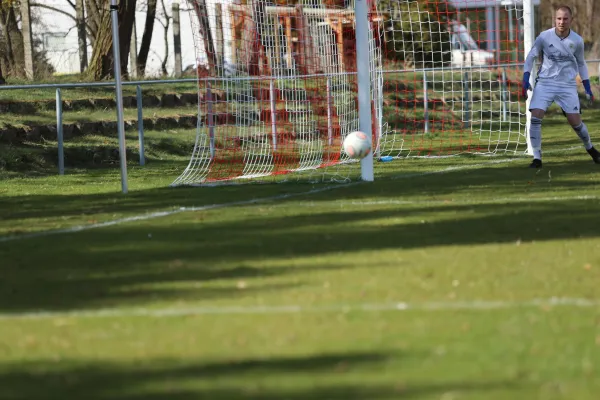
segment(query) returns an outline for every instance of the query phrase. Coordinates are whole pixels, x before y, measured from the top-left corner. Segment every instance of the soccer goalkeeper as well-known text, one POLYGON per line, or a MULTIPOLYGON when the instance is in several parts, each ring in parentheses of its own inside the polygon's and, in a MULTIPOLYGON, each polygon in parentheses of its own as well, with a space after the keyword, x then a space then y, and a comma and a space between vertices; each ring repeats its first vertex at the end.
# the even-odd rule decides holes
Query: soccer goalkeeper
POLYGON ((542 168, 542 161, 541 142, 542 138, 541 131, 542 121, 546 111, 554 101, 561 107, 569 123, 581 140, 585 148, 595 163, 600 164, 600 152, 593 147, 587 127, 581 120, 581 108, 577 90, 576 76, 580 75, 587 96, 592 102, 594 98, 591 88, 587 66, 584 57, 584 43, 582 37, 570 29, 572 18, 572 11, 568 6, 562 5, 555 9, 555 28, 544 31, 537 38, 525 61, 522 88, 522 93, 525 98, 531 86, 529 80, 535 58, 541 59, 535 85, 530 103, 531 121, 529 132, 534 159, 530 165, 531 168, 542 168))

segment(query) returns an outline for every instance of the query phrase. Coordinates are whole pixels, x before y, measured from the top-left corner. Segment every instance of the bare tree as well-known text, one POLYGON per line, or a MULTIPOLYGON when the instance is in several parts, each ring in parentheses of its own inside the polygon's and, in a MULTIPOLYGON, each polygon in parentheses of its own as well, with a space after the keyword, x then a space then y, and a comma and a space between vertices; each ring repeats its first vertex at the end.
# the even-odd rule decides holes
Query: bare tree
POLYGON ((209 66, 209 70, 211 74, 215 74, 215 48, 210 27, 208 15, 208 9, 205 0, 194 0, 192 3, 198 18, 199 24, 199 32, 203 39, 204 48, 207 58, 209 66))
POLYGON ((163 35, 165 47, 165 53, 161 65, 161 71, 163 75, 168 75, 167 66, 168 59, 169 53, 169 45, 168 38, 169 40, 168 32, 171 18, 167 12, 167 8, 165 4, 165 0, 161 0, 162 13, 164 17, 164 22, 162 19, 158 19, 164 29, 164 33, 163 35))
POLYGON ((591 58, 597 59, 600 55, 600 29, 597 25, 600 23, 600 19, 597 15, 598 12, 600 12, 600 7, 597 3, 597 1, 591 0, 587 0, 587 10, 588 22, 591 28, 591 35, 590 40, 592 44, 589 56, 591 58))
POLYGON ((138 55, 138 75, 143 76, 146 70, 146 66, 149 54, 156 16, 157 6, 157 0, 147 0, 147 10, 143 34, 138 55))
POLYGON ((84 0, 76 0, 75 8, 76 12, 76 18, 78 37, 78 43, 80 63, 80 72, 83 73, 87 67, 88 63, 87 48, 87 38, 85 16, 84 0))
MULTIPOLYGON (((173 32, 174 56, 174 76, 181 77, 182 73, 182 66, 181 43, 180 16, 180 10, 179 3, 173 1, 172 6, 173 32)), ((220 3, 218 5, 220 8, 220 3)))
POLYGON ((585 25, 587 26, 588 30, 586 34, 589 38, 590 41, 594 35, 594 11, 595 7, 594 6, 596 2, 595 0, 586 0, 586 12, 584 22, 585 20, 585 25))
MULTIPOLYGON (((92 46, 96 45, 95 44, 96 38, 99 30, 102 25, 102 18, 104 13, 103 3, 99 0, 85 0, 85 4, 87 12, 87 27, 91 42, 92 46)), ((109 1, 105 1, 104 5, 107 5, 109 1)))
MULTIPOLYGON (((114 59, 112 49, 113 43, 112 36, 111 13, 106 4, 99 8, 96 8, 100 18, 97 31, 91 60, 88 69, 88 73, 93 80, 100 80, 110 76, 114 76, 114 59)), ((128 60, 135 10, 136 0, 121 0, 118 7, 117 13, 119 21, 119 41, 121 64, 121 70, 123 75, 127 75, 128 67, 128 60)), ((87 0, 89 5, 96 0, 87 0)), ((91 11, 90 15, 96 12, 96 11, 91 11)))
MULTIPOLYGON (((34 1, 31 2, 31 7, 35 7, 44 9, 61 14, 70 18, 74 21, 77 30, 78 38, 78 45, 80 64, 80 72, 84 72, 88 64, 87 46, 88 38, 88 30, 90 33, 90 38, 92 43, 94 42, 95 32, 90 29, 85 17, 85 0, 64 0, 75 10, 75 15, 71 12, 67 11, 62 8, 56 7, 51 4, 42 3, 38 0, 38 2, 34 1)), ((94 20, 89 20, 93 24, 94 20)))
POLYGON ((8 74, 22 77, 25 76, 24 61, 24 46, 22 33, 18 27, 17 16, 14 9, 17 5, 17 1, 9 1, 3 0, 0 4, 0 31, 4 47, 3 56, 0 61, 4 72, 8 74))
POLYGON ((23 41, 24 63, 24 69, 26 77, 32 81, 34 78, 34 67, 33 46, 31 26, 31 8, 29 0, 21 0, 21 25, 23 41))

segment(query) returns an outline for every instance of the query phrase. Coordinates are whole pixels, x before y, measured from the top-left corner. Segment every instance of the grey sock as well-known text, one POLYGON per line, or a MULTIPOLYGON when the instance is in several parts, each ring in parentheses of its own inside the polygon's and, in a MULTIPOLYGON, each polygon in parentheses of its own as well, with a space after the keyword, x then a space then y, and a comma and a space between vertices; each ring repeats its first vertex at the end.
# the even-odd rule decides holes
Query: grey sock
POLYGON ((582 122, 579 126, 573 128, 583 143, 586 150, 588 150, 593 147, 592 146, 592 145, 589 133, 586 125, 582 122))
POLYGON ((542 134, 541 132, 542 120, 538 118, 532 116, 530 126, 529 132, 531 144, 533 151, 533 155, 535 159, 542 159, 541 152, 541 148, 542 134))

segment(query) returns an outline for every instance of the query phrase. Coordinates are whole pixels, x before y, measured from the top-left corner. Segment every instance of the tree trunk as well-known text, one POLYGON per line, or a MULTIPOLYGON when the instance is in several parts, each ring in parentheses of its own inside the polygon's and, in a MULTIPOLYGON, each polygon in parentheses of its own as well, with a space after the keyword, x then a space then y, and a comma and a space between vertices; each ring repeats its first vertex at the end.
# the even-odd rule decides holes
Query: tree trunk
POLYGON ((142 77, 145 73, 147 60, 148 58, 153 32, 156 15, 157 5, 157 0, 148 0, 146 18, 144 30, 138 56, 138 75, 142 77))
MULTIPOLYGON (((95 80, 100 80, 109 77, 114 77, 114 64, 112 34, 111 11, 107 10, 103 10, 101 19, 88 71, 90 77, 95 80)), ((127 65, 133 25, 133 21, 135 16, 135 0, 121 0, 117 12, 119 23, 119 40, 121 64, 121 70, 123 75, 127 76, 127 65)))
POLYGON ((195 0, 193 3, 194 9, 197 15, 199 23, 199 32, 203 39, 204 48, 208 63, 209 71, 213 77, 215 73, 215 48, 210 27, 208 15, 208 9, 205 0, 195 0))
POLYGON ((134 20, 130 43, 130 49, 129 53, 130 61, 130 77, 137 78, 139 69, 138 68, 137 44, 137 22, 138 21, 134 20))
POLYGON ((598 59, 600 56, 600 31, 599 29, 596 33, 594 41, 588 57, 592 59, 598 59))
POLYGON ((113 64, 112 43, 111 16, 110 11, 107 10, 102 12, 102 17, 98 26, 98 30, 95 37, 93 51, 87 72, 93 80, 100 80, 109 76, 114 72, 113 64))
POLYGON ((128 62, 131 43, 131 39, 135 18, 135 14, 136 0, 121 0, 119 8, 119 31, 121 67, 121 70, 124 76, 128 76, 128 62))
MULTIPOLYGON (((182 76, 182 66, 181 45, 180 22, 180 12, 179 3, 173 2, 172 5, 173 32, 174 54, 174 76, 178 78, 182 76)), ((216 7, 220 7, 220 3, 216 3, 216 7)))
POLYGON ((10 75, 10 71, 14 68, 14 60, 12 46, 9 32, 7 24, 8 13, 6 13, 0 9, 0 28, 2 33, 4 48, 3 54, 4 68, 10 75))
POLYGON ((600 12, 600 8, 595 0, 588 0, 588 8, 590 24, 591 34, 589 40, 592 44, 591 50, 588 58, 597 59, 600 55, 600 29, 598 26, 600 19, 596 13, 600 12))
POLYGON ((18 27, 16 15, 12 6, 8 7, 0 8, 0 29, 5 40, 5 57, 7 70, 4 71, 8 74, 21 77, 25 76, 23 37, 21 32, 18 27))
POLYGON ((24 69, 27 79, 32 80, 34 79, 34 71, 33 48, 31 26, 31 10, 29 0, 21 0, 21 15, 24 59, 24 69))
POLYGON ((80 72, 83 73, 87 67, 88 63, 87 48, 87 41, 86 26, 85 17, 84 0, 76 0, 76 20, 78 36, 78 41, 80 64, 80 72))
POLYGON ((101 0, 85 0, 86 4, 87 14, 87 26, 89 30, 91 45, 95 46, 96 37, 97 37, 99 29, 102 24, 102 17, 105 11, 104 10, 101 3, 99 1, 101 0))
POLYGON ((586 0, 586 14, 584 18, 581 19, 584 21, 587 28, 586 37, 585 39, 589 40, 589 41, 593 40, 594 28, 593 29, 594 13, 593 15, 594 8, 594 4, 595 0, 586 0))
POLYGON ((170 24, 170 18, 167 12, 164 0, 161 0, 163 10, 165 17, 164 31, 164 35, 165 55, 161 64, 161 69, 163 76, 168 75, 167 66, 168 59, 169 55, 169 49, 168 32, 170 24))

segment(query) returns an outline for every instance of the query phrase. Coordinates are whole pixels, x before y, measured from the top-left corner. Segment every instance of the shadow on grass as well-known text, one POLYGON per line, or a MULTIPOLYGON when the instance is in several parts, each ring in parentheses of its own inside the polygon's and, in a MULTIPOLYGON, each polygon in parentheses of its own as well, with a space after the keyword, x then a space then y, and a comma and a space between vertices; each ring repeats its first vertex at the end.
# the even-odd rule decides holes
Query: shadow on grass
MULTIPOLYGON (((36 177, 56 177, 58 173, 58 152, 56 143, 50 142, 32 143, 28 142, 17 145, 0 145, 0 179, 36 177)), ((67 140, 63 153, 66 178, 86 172, 94 176, 94 170, 102 169, 105 174, 120 170, 119 144, 114 136, 105 136, 106 140, 102 140, 102 136, 98 135, 91 139, 85 136, 71 138, 67 140)), ((162 136, 148 135, 145 140, 145 159, 148 166, 155 169, 167 158, 171 164, 179 164, 179 171, 183 172, 189 161, 189 157, 193 150, 194 142, 182 135, 173 134, 166 137, 162 136)), ((129 169, 139 165, 140 154, 137 146, 129 146, 126 152, 129 169)), ((135 141, 128 141, 137 143, 137 137, 135 141)))
MULTIPOLYGON (((525 196, 521 201, 472 204, 391 204, 382 208, 359 204, 343 208, 318 208, 321 200, 315 199, 306 207, 285 207, 232 215, 217 213, 186 213, 145 223, 121 225, 76 233, 0 244, 0 310, 8 312, 134 305, 158 298, 165 301, 177 299, 194 300, 248 296, 267 290, 287 289, 287 285, 265 285, 259 278, 286 275, 301 271, 353 268, 316 259, 308 265, 297 266, 284 260, 366 250, 409 249, 443 246, 470 246, 483 244, 595 238, 600 235, 596 216, 600 214, 600 201, 578 198, 541 202, 528 202, 525 196), (252 280, 247 291, 236 288, 237 280, 252 280), (261 260, 280 259, 279 264, 259 267, 261 260), (218 286, 202 284, 220 279, 218 286)), ((415 189, 393 187, 388 183, 389 192, 378 195, 383 199, 415 189)), ((368 191, 355 193, 347 199, 359 199, 359 195, 374 195, 368 191)))
MULTIPOLYGON (((195 188, 186 187, 174 188, 169 187, 138 190, 133 189, 126 197, 116 191, 112 193, 88 194, 82 186, 82 193, 69 194, 12 196, 0 198, 0 220, 8 221, 12 220, 74 216, 83 214, 92 216, 99 213, 138 214, 180 207, 194 207, 219 203, 240 201, 305 191, 326 186, 325 184, 286 184, 268 183, 195 188)), ((551 185, 547 182, 547 170, 551 167, 555 177, 560 173, 577 175, 577 179, 561 182, 560 187, 574 190, 592 187, 599 184, 589 180, 600 172, 600 168, 586 158, 572 163, 549 162, 548 167, 541 171, 535 171, 525 168, 529 161, 519 159, 500 167, 481 167, 476 169, 448 170, 443 173, 418 176, 432 169, 423 169, 423 165, 411 164, 405 161, 398 161, 398 167, 382 174, 381 179, 369 184, 355 186, 342 192, 332 191, 330 197, 346 196, 359 198, 375 196, 390 197, 421 196, 441 196, 482 189, 491 193, 517 189, 528 193, 551 185), (410 183, 404 180, 388 181, 389 177, 412 177, 410 183), (541 184, 532 188, 531 183, 537 181, 541 184)), ((434 170, 456 167, 458 161, 454 158, 443 161, 436 161, 434 170)), ((105 179, 106 170, 98 170, 78 175, 82 178, 105 179)), ((164 174, 158 166, 142 171, 149 177, 164 174)), ((187 161, 165 163, 170 167, 183 171, 187 161)), ((488 159, 482 159, 482 163, 488 162, 488 159)))
POLYGON ((59 364, 52 362, 36 362, 0 365, 0 386, 2 390, 2 399, 9 400, 73 399, 120 400, 163 399, 292 400, 313 400, 317 399, 342 400, 413 399, 432 396, 438 397, 450 391, 464 393, 475 392, 483 395, 490 390, 516 388, 515 384, 508 381, 460 382, 436 383, 434 378, 430 384, 420 385, 406 385, 373 383, 369 382, 386 361, 402 363, 407 356, 403 354, 359 353, 338 354, 334 353, 314 356, 263 359, 247 359, 208 363, 204 362, 184 363, 171 360, 155 360, 149 365, 139 364, 129 365, 94 362, 87 363, 64 360, 59 364), (356 377, 361 376, 360 382, 348 383, 350 379, 343 376, 348 372, 356 377))

